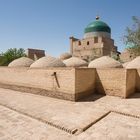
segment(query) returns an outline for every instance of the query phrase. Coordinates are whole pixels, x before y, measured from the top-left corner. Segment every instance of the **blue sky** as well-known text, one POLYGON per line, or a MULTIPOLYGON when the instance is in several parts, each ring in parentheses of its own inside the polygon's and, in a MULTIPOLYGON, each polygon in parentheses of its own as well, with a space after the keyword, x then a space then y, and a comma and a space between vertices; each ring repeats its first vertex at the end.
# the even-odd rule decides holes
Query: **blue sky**
POLYGON ((125 33, 126 26, 131 26, 132 22, 131 17, 134 16, 140 17, 140 0, 0 0, 0 52, 4 52, 9 48, 33 48, 44 49, 49 54, 54 56, 58 56, 64 52, 69 52, 69 37, 73 36, 77 38, 83 38, 84 29, 90 22, 94 21, 97 14, 100 15, 102 21, 106 22, 110 26, 112 30, 112 37, 115 41, 115 43, 118 47, 119 51, 123 50, 125 46, 122 41, 122 37, 125 33))

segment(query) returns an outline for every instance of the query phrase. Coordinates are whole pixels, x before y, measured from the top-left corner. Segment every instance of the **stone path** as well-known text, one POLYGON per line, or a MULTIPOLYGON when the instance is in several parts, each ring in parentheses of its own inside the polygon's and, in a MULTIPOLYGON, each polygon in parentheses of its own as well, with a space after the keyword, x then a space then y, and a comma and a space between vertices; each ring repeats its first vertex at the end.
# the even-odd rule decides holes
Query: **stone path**
POLYGON ((116 97, 106 96, 95 100, 95 98, 91 98, 88 100, 80 102, 74 102, 62 100, 26 93, 19 92, 6 89, 0 89, 0 139, 5 137, 16 140, 15 136, 19 140, 25 139, 34 139, 39 140, 47 138, 47 140, 54 139, 65 139, 63 140, 72 139, 98 139, 102 137, 106 140, 106 138, 111 139, 113 135, 117 135, 119 139, 124 137, 130 139, 136 139, 140 135, 136 132, 140 132, 140 119, 131 117, 126 117, 122 115, 115 113, 110 113, 106 116, 103 116, 107 113, 112 110, 118 111, 123 113, 127 113, 135 116, 140 117, 140 94, 136 94, 138 98, 134 97, 129 99, 121 99, 116 97), (124 127, 122 126, 127 126, 125 133, 116 133, 119 129, 121 127, 123 131, 124 127), (127 132, 129 134, 133 130, 134 132, 131 137, 126 137, 127 132), (5 119, 3 119, 3 110, 8 110, 4 113, 5 119), (30 128, 31 126, 32 134, 28 134, 30 128), (9 129, 6 130, 2 127, 7 126, 9 129), (19 119, 21 116, 27 119, 19 119), (108 130, 111 133, 107 134, 108 130), (122 119, 125 121, 118 121, 122 119), (13 117, 7 117, 11 115, 13 117), (18 131, 12 131, 16 129, 18 131), (15 122, 11 120, 16 120, 15 122), (105 138, 104 135, 107 135, 105 138), (115 127, 115 129, 111 130, 115 127), (138 125, 132 125, 137 124, 138 125))

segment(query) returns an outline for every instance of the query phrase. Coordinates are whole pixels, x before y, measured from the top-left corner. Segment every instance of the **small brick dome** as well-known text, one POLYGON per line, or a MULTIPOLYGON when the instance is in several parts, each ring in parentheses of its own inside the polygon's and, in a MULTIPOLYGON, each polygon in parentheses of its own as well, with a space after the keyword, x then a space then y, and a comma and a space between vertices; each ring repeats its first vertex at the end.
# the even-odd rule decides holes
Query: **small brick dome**
POLYGON ((60 59, 63 60, 71 58, 73 56, 69 53, 64 53, 60 55, 60 59))
POLYGON ((86 66, 89 64, 87 62, 79 58, 75 57, 71 57, 71 58, 64 60, 63 63, 68 67, 79 67, 86 66))
POLYGON ((114 59, 108 56, 104 56, 99 58, 98 58, 90 62, 88 66, 90 68, 122 68, 122 64, 118 61, 117 61, 114 59))
POLYGON ((11 62, 8 66, 9 67, 30 67, 30 66, 34 61, 31 59, 26 57, 23 57, 16 59, 11 62))
POLYGON ((128 63, 125 67, 125 68, 130 69, 140 69, 140 56, 137 57, 128 63))
POLYGON ((34 62, 30 67, 33 68, 39 68, 54 67, 63 67, 66 65, 59 59, 54 57, 48 56, 44 56, 46 57, 43 57, 34 62))

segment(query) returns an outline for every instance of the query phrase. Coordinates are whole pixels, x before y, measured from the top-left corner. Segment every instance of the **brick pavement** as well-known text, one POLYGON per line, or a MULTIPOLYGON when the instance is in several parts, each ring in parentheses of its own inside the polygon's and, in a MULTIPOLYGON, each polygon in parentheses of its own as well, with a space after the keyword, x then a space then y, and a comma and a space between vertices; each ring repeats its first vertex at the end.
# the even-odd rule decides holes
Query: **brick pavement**
MULTIPOLYGON (((123 138, 124 135, 125 138, 132 139, 132 137, 126 137, 126 134, 131 131, 135 131, 132 136, 139 137, 138 131, 140 131, 140 119, 131 117, 125 117, 122 115, 111 115, 115 113, 112 113, 104 117, 104 114, 112 110, 130 114, 130 115, 140 117, 140 94, 136 94, 136 96, 129 99, 121 99, 116 97, 106 96, 102 97, 98 99, 91 98, 87 100, 79 102, 73 102, 46 97, 32 94, 28 93, 24 93, 7 89, 0 89, 0 104, 2 105, 0 108, 0 116, 2 119, 0 121, 4 124, 0 126, 1 131, 0 135, 2 138, 13 139, 14 133, 18 140, 25 138, 25 139, 36 138, 37 140, 44 139, 70 139, 83 139, 81 138, 87 139, 98 138, 99 136, 104 136, 102 131, 111 131, 112 133, 108 135, 108 138, 115 134, 119 130, 119 126, 125 128, 121 126, 128 126, 124 134, 122 133, 119 138, 123 138), (120 120, 121 118, 125 120, 117 124, 116 119, 120 120), (117 128, 113 131, 110 130, 118 124, 118 130, 117 128), (28 134, 30 127, 32 131, 32 135, 28 134), (74 130, 78 130, 74 132, 76 134, 69 134, 74 130), (3 126, 7 126, 9 129, 5 130, 3 126), (19 119, 21 116, 27 119, 19 119), (7 117, 12 115, 9 114, 13 114, 14 117, 7 117), (6 119, 4 119, 2 117, 4 114, 6 119), (5 114, 3 110, 7 110, 5 114), (106 124, 109 128, 107 130, 106 124), (98 131, 92 132, 97 129, 98 131), (113 123, 109 121, 111 119, 113 123), (103 123, 102 120, 106 120, 103 123), (137 123, 137 126, 133 125, 137 123), (98 129, 98 125, 101 126, 98 129), (12 131, 16 129, 18 131, 12 131), (19 125, 21 123, 24 125, 19 125), (100 134, 97 132, 101 132, 100 134)), ((103 137, 105 140, 107 138, 103 137)))

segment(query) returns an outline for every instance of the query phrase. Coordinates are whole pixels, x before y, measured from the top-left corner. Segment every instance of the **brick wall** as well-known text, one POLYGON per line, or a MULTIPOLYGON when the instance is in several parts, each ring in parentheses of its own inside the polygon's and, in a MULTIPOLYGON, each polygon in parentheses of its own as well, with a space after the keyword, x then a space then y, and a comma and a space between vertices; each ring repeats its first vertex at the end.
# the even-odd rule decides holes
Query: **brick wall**
POLYGON ((34 59, 38 59, 45 56, 45 51, 44 50, 32 49, 27 49, 27 56, 32 59, 34 60, 34 59), (35 57, 36 57, 37 58, 35 58, 35 57))
POLYGON ((136 78, 137 74, 136 76, 137 72, 136 69, 127 69, 126 72, 126 96, 124 97, 129 97, 130 95, 136 92, 136 78))
POLYGON ((90 90, 91 90, 93 94, 94 85, 94 81, 96 80, 90 78, 94 73, 94 71, 87 68, 87 72, 85 67, 84 70, 80 69, 72 68, 54 68, 40 69, 20 68, 19 68, 0 67, 0 86, 3 87, 7 88, 11 88, 15 90, 19 90, 27 92, 30 92, 38 94, 46 95, 63 99, 73 100, 77 100, 83 96, 87 96, 89 91, 91 94, 90 90), (56 79, 54 73, 54 71, 56 74, 56 79), (75 76, 75 72, 76 74, 78 76, 75 76), (81 86, 84 84, 84 87, 81 86))
POLYGON ((75 81, 76 79, 75 84, 76 99, 79 99, 84 97, 87 96, 91 95, 95 93, 95 69, 85 68, 77 68, 76 70, 75 77, 75 81))
POLYGON ((131 69, 115 68, 105 69, 83 68, 56 68, 38 69, 22 68, 18 68, 0 67, 0 87, 23 91, 26 92, 32 92, 30 93, 45 95, 58 98, 70 100, 74 101, 90 95, 94 94, 95 92, 100 93, 107 95, 117 96, 125 98, 129 96, 131 94, 135 93, 135 90, 140 91, 140 70, 131 69))
MULTIPOLYGON (((53 69, 55 68, 45 69, 38 69, 20 68, 7 68, 1 67, 0 70, 0 81, 1 85, 6 85, 10 86, 11 85, 12 87, 9 88, 11 88, 13 87, 12 85, 13 85, 19 90, 24 88, 24 89, 26 93, 26 88, 24 87, 28 87, 27 89, 31 88, 31 91, 29 92, 35 92, 34 88, 35 89, 36 87, 38 92, 43 92, 41 90, 54 92, 52 93, 52 96, 57 96, 61 98, 71 98, 71 101, 74 97, 75 89, 75 69, 65 68, 66 69, 59 68, 53 69), (56 82, 55 76, 52 76, 55 71, 56 73, 57 80, 56 82), (65 93, 66 94, 61 94, 61 93, 65 93), (59 95, 54 95, 54 94, 58 94, 59 95), (38 90, 40 89, 40 91, 38 90), (58 85, 57 83, 58 82, 58 85)), ((47 92, 50 94, 51 96, 51 93, 47 92)), ((43 94, 45 94, 44 91, 43 94)))
POLYGON ((118 68, 115 69, 113 68, 109 69, 97 69, 96 72, 96 90, 99 94, 100 93, 108 95, 117 96, 125 98, 129 96, 131 94, 135 92, 135 81, 136 71, 134 70, 128 70, 121 68, 120 69, 118 68))
POLYGON ((140 69, 137 69, 137 71, 136 76, 137 74, 136 81, 136 91, 139 92, 140 92, 140 69))
POLYGON ((111 55, 113 51, 115 53, 117 52, 117 48, 118 47, 114 46, 114 40, 110 39, 111 38, 97 37, 98 41, 96 42, 94 37, 90 37, 92 38, 86 38, 79 40, 80 39, 75 39, 70 41, 71 47, 71 51, 73 55, 74 56, 79 57, 83 59, 85 59, 89 61, 90 61, 96 58, 106 55, 111 55))

